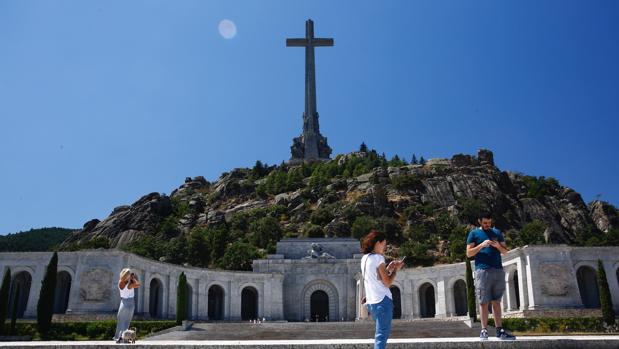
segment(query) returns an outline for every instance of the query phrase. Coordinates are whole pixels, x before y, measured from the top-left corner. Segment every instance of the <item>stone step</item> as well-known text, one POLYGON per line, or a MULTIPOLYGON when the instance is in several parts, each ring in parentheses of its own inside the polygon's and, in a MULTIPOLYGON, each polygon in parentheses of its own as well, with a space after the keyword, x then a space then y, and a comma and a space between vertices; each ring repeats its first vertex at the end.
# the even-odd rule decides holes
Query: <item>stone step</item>
MULTIPOLYGON (((259 324, 247 323, 196 323, 187 331, 168 331, 148 337, 152 340, 282 340, 343 339, 365 339, 374 337, 375 322, 370 321, 360 322, 324 322, 320 323, 290 322, 267 322, 259 324)), ((390 338, 430 338, 453 337, 476 337, 480 334, 478 329, 471 329, 461 321, 441 321, 437 320, 419 321, 412 321, 395 320, 392 325, 392 332, 390 338)))

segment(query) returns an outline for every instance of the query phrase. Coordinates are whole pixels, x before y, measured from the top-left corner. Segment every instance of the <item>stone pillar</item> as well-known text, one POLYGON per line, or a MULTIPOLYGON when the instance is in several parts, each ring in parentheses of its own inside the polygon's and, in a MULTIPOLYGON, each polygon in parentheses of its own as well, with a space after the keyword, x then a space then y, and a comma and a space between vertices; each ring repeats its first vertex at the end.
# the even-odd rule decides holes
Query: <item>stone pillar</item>
POLYGON ((198 312, 199 316, 198 319, 203 320, 208 320, 208 291, 207 287, 209 278, 208 279, 208 274, 204 274, 203 279, 199 280, 198 292, 198 296, 200 300, 198 302, 198 312))
POLYGON ((419 289, 418 289, 421 284, 418 285, 418 283, 413 281, 411 281, 412 287, 411 286, 412 295, 411 300, 412 298, 412 305, 411 318, 414 319, 421 318, 420 307, 419 289))
POLYGON ((138 276, 141 283, 141 286, 137 289, 138 297, 138 304, 136 304, 138 314, 142 314, 146 311, 144 311, 145 307, 145 295, 146 273, 145 271, 141 271, 138 276))
POLYGON ((224 307, 224 320, 231 320, 231 312, 232 296, 231 298, 232 293, 232 289, 231 280, 227 281, 229 282, 224 283, 225 287, 224 294, 225 294, 224 299, 225 306, 224 307))
POLYGON ((79 311, 80 306, 82 302, 80 294, 81 282, 81 276, 83 272, 85 266, 81 259, 81 254, 78 253, 77 258, 76 265, 74 270, 75 276, 71 283, 71 287, 69 296, 69 300, 68 309, 70 309, 72 313, 79 311))
POLYGON ((436 311, 435 318, 442 318, 446 317, 447 312, 446 305, 446 297, 447 293, 446 287, 446 283, 444 278, 437 280, 436 301, 436 311))
MULTIPOLYGON (((163 278, 162 282, 164 287, 163 294, 163 301, 162 318, 171 318, 172 313, 170 311, 170 302, 172 289, 174 289, 173 285, 171 281, 170 275, 163 276, 162 274, 163 278)), ((174 299, 174 305, 175 303, 175 296, 174 299)), ((176 293, 174 290, 174 296, 176 293)))
POLYGON ((168 296, 163 298, 167 303, 162 307, 168 312, 162 317, 166 318, 171 319, 176 317, 176 289, 178 281, 178 277, 176 275, 172 275, 168 274, 167 278, 166 276, 168 287, 168 296))
POLYGON ((454 294, 455 296, 454 290, 455 280, 454 283, 450 285, 446 282, 445 295, 445 311, 446 317, 451 317, 455 316, 455 303, 454 294))
POLYGON ((148 314, 148 317, 150 317, 150 279, 152 275, 153 274, 149 271, 145 271, 144 274, 143 284, 141 288, 143 288, 143 298, 142 302, 144 309, 143 307, 143 312, 144 314, 148 314))
POLYGON ((528 305, 528 309, 532 310, 536 308, 535 297, 535 295, 533 287, 533 271, 534 269, 531 264, 532 263, 530 255, 526 255, 526 275, 527 287, 528 305))
POLYGON ((199 308, 200 300, 199 302, 200 296, 200 292, 199 288, 200 284, 199 279, 193 279, 192 282, 192 288, 193 292, 192 297, 192 320, 195 320, 200 319, 200 313, 199 308))
POLYGON ((523 258, 519 256, 517 264, 517 268, 519 279, 519 283, 520 309, 518 310, 528 310, 529 308, 528 288, 529 282, 529 274, 527 270, 524 266, 523 258))
POLYGON ((229 296, 230 311, 229 320, 236 321, 241 321, 241 291, 239 290, 240 286, 240 282, 236 279, 230 281, 230 298, 229 296))
POLYGON ((512 291, 513 286, 511 280, 510 275, 513 273, 511 272, 506 271, 504 276, 505 280, 506 287, 505 288, 505 292, 502 298, 502 308, 503 312, 510 311, 515 307, 515 299, 513 299, 515 296, 512 291))
MULTIPOLYGON (((29 318, 36 318, 36 310, 40 292, 42 280, 44 276, 46 269, 48 261, 41 264, 37 264, 34 268, 34 272, 32 276, 31 284, 30 289, 28 300, 26 308, 24 312, 24 317, 29 318)), ((7 319, 11 319, 9 313, 7 313, 7 319)))
POLYGON ((413 319, 413 292, 412 281, 405 275, 402 285, 401 295, 402 301, 402 319, 413 319))
POLYGON ((271 274, 271 279, 264 286, 265 317, 270 320, 286 320, 284 316, 284 297, 283 288, 284 276, 281 274, 275 274, 271 274))

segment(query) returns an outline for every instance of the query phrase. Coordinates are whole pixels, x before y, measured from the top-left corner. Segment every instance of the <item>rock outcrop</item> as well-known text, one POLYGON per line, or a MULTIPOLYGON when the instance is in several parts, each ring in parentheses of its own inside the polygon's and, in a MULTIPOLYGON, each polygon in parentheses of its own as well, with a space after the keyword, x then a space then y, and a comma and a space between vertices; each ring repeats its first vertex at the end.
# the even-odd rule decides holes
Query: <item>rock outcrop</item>
MULTIPOLYGON (((598 200, 587 206, 579 194, 572 189, 560 186, 558 182, 502 171, 495 166, 493 152, 481 149, 476 156, 458 154, 449 159, 430 159, 423 165, 416 164, 387 167, 378 166, 366 173, 329 178, 329 183, 318 185, 306 175, 293 190, 269 194, 259 193, 259 188, 267 181, 262 175, 257 179, 250 169, 235 169, 224 174, 212 184, 202 177, 189 178, 169 196, 152 193, 141 198, 132 205, 116 207, 109 216, 101 221, 95 219, 85 223, 83 229, 64 242, 64 246, 103 237, 109 241, 110 247, 121 247, 147 234, 156 234, 163 221, 173 221, 180 233, 186 233, 196 226, 211 226, 229 224, 236 214, 263 208, 279 207, 278 218, 283 230, 292 234, 301 232, 311 222, 319 222, 326 236, 350 236, 354 218, 363 215, 387 218, 399 223, 402 233, 414 225, 432 220, 436 212, 447 213, 462 224, 473 223, 463 216, 473 203, 491 209, 496 219, 497 226, 504 230, 519 230, 530 221, 539 220, 546 226, 545 236, 550 243, 574 243, 580 230, 593 226, 604 232, 619 227, 619 220, 615 207, 598 200), (329 210, 328 218, 311 216, 318 210, 329 210), (545 185, 544 190, 535 191, 531 183, 545 185), (421 207, 412 212, 408 207, 421 207)), ((365 159, 369 154, 365 152, 355 152, 337 157, 329 163, 341 167, 356 159, 365 159)), ((285 172, 299 166, 290 164, 268 169, 285 172)))

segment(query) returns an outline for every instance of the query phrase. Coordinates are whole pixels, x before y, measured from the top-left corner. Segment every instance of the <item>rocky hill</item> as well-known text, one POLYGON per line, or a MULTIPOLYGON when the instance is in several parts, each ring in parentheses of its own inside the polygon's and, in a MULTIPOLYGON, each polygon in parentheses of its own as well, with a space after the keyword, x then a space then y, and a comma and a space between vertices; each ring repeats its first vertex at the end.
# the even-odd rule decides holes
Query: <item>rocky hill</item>
POLYGON ((283 237, 305 236, 318 237, 361 237, 372 227, 386 232, 394 245, 391 253, 413 255, 411 263, 429 264, 462 260, 466 234, 481 210, 490 209, 495 217, 496 226, 504 231, 512 246, 535 243, 616 244, 619 221, 616 208, 599 200, 587 205, 576 191, 560 185, 554 178, 535 177, 502 171, 495 166, 492 151, 480 150, 476 156, 458 154, 449 159, 431 159, 426 162, 409 164, 395 156, 391 161, 362 145, 361 151, 338 156, 331 161, 309 164, 266 166, 259 162, 251 169, 237 169, 223 174, 213 184, 202 177, 189 178, 168 196, 157 193, 147 194, 131 205, 116 207, 108 217, 102 220, 94 219, 85 223, 83 228, 65 241, 61 247, 68 250, 95 247, 127 249, 146 256, 178 263, 235 269, 248 269, 246 259, 257 257, 273 251, 276 241, 283 237))

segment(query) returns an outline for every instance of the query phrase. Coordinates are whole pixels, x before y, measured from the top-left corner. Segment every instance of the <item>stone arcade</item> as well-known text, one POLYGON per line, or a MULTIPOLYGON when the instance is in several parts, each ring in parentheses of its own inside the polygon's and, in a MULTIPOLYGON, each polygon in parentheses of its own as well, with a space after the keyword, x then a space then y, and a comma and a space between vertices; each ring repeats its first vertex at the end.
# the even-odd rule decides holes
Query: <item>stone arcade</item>
MULTIPOLYGON (((187 275, 189 290, 188 314, 190 319, 235 321, 255 319, 298 321, 353 321, 367 317, 359 303, 361 288, 359 242, 353 239, 335 239, 286 239, 278 242, 277 253, 253 262, 253 272, 236 272, 186 267, 158 262, 116 250, 96 250, 59 253, 58 280, 55 309, 56 313, 90 317, 115 313, 119 303, 119 296, 115 286, 119 271, 126 265, 136 270, 143 284, 137 293, 136 313, 148 318, 174 318, 176 310, 176 284, 181 271, 187 275)), ((603 260, 615 308, 619 311, 619 247, 600 247, 592 248, 557 246, 530 246, 512 250, 503 258, 507 284, 503 305, 507 315, 522 316, 537 313, 556 316, 562 313, 587 314, 599 307, 598 292, 595 279, 598 258, 603 260)), ((394 317, 405 319, 466 316, 466 292, 464 263, 423 268, 408 268, 399 273, 392 289, 395 303, 394 317)), ((37 300, 46 266, 52 253, 10 253, 0 253, 0 269, 3 275, 9 267, 12 274, 11 304, 18 301, 18 317, 35 318, 37 300)))

